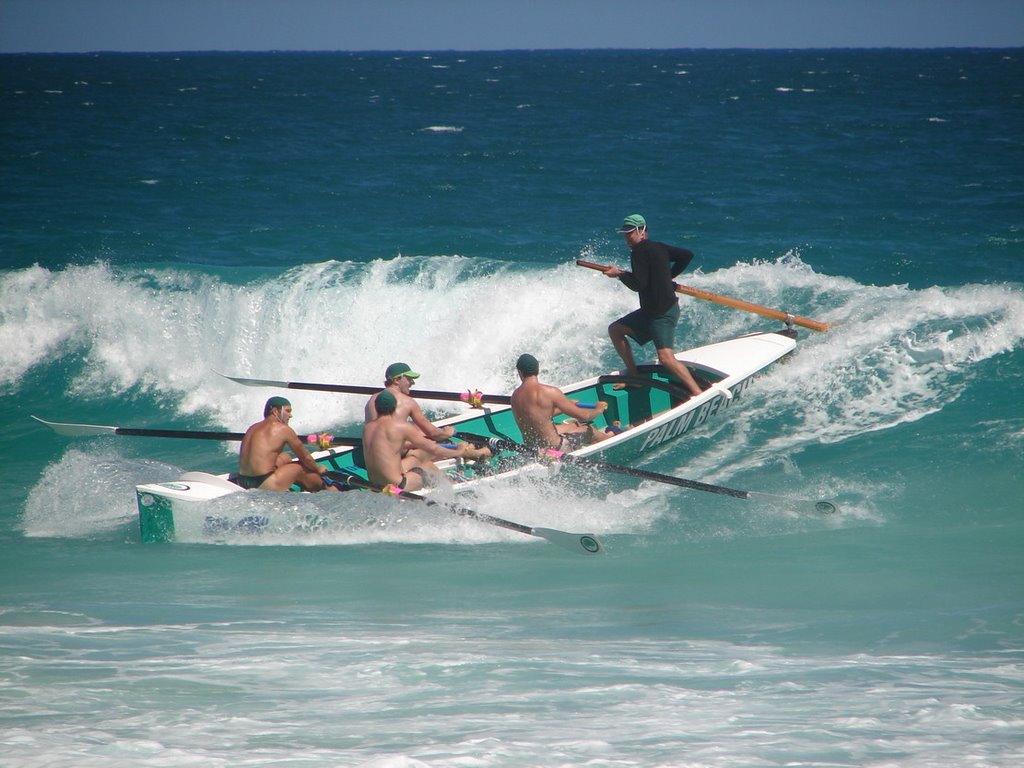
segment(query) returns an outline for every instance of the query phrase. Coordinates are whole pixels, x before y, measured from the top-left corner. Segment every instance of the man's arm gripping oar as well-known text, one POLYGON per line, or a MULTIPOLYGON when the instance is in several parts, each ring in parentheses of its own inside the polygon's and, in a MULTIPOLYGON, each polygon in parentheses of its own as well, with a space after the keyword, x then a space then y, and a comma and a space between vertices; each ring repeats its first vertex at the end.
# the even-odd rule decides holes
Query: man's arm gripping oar
MULTIPOLYGON (((813 330, 823 332, 830 329, 830 324, 817 321, 783 312, 742 300, 679 284, 674 284, 676 292, 700 299, 793 324, 813 330)), ((576 260, 576 265, 604 272, 610 267, 583 260, 576 260)))

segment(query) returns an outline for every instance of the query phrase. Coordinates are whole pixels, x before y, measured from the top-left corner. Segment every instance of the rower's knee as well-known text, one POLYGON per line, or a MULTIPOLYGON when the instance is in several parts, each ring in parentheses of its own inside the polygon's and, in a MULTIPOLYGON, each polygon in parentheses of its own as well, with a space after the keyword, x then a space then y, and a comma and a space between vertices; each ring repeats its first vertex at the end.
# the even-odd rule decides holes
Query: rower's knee
POLYGON ((660 363, 665 366, 681 365, 675 356, 672 350, 667 348, 657 349, 657 356, 660 363))

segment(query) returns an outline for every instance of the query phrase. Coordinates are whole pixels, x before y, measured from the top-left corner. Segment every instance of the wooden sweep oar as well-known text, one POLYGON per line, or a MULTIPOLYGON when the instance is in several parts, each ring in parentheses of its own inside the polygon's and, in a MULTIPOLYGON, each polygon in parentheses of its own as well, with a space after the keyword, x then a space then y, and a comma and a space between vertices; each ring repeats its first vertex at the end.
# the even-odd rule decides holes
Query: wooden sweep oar
POLYGON ((326 477, 341 484, 364 489, 400 498, 425 502, 430 506, 437 506, 455 514, 472 518, 479 521, 528 535, 541 538, 575 553, 589 555, 601 553, 603 549, 598 539, 592 534, 569 533, 555 529, 529 526, 475 511, 454 503, 440 502, 418 494, 401 490, 394 486, 381 486, 348 472, 331 470, 325 473, 326 477))
MULTIPOLYGON (((373 395, 381 391, 384 387, 374 387, 353 385, 295 382, 237 377, 217 372, 222 376, 234 382, 248 386, 271 387, 303 390, 373 395)), ((471 390, 460 392, 425 390, 413 389, 409 394, 414 397, 421 399, 444 401, 462 401, 478 407, 484 402, 496 404, 511 404, 510 396, 486 394, 471 390)))
MULTIPOLYGON (((676 292, 700 299, 793 324, 823 333, 831 328, 830 324, 817 321, 783 312, 742 300, 679 284, 674 284, 676 292)), ((576 265, 604 272, 610 267, 583 260, 577 260, 576 265)))
POLYGON ((548 458, 566 463, 589 467, 691 489, 745 499, 756 497, 768 497, 802 505, 813 505, 816 512, 827 514, 835 513, 838 507, 835 503, 825 500, 813 501, 754 491, 739 490, 644 470, 577 456, 551 449, 531 449, 507 439, 487 437, 470 433, 456 432, 455 437, 477 445, 486 445, 494 452, 501 450, 513 451, 522 454, 548 458))
MULTIPOLYGON (((45 420, 33 415, 32 418, 40 422, 59 434, 71 437, 113 435, 217 440, 218 441, 242 441, 244 433, 228 432, 134 428, 88 424, 54 422, 45 420)), ((358 446, 362 444, 361 438, 349 437, 333 437, 330 441, 332 445, 358 446)))

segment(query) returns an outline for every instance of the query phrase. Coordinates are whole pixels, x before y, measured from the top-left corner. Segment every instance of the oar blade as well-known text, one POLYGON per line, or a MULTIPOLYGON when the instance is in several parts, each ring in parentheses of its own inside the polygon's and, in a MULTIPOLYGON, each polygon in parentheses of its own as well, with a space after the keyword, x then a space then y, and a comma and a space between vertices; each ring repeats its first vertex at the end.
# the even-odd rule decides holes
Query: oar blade
MULTIPOLYGON (((476 511, 455 503, 438 501, 418 494, 404 491, 398 494, 400 498, 424 502, 431 507, 439 507, 459 516, 469 517, 478 521, 544 539, 564 549, 579 554, 589 555, 603 553, 603 547, 593 534, 576 534, 548 528, 535 528, 476 511)), ((350 486, 364 489, 379 493, 384 492, 382 487, 349 472, 331 470, 324 474, 332 480, 350 486)))
POLYGON ((449 502, 441 502, 413 494, 408 495, 424 500, 431 506, 440 506, 455 514, 470 517, 478 521, 515 531, 546 540, 562 548, 577 554, 589 555, 603 553, 603 547, 595 535, 587 533, 582 534, 541 527, 533 527, 469 509, 461 505, 449 502))
POLYGON ((55 432, 62 435, 72 437, 87 436, 110 435, 117 433, 118 427, 99 425, 55 422, 49 421, 33 415, 31 417, 48 427, 55 432))
POLYGON ((260 387, 277 387, 288 388, 289 382, 251 378, 247 378, 231 376, 218 371, 218 375, 234 382, 245 386, 260 387))
POLYGON ((776 503, 785 503, 799 508, 803 511, 810 511, 806 508, 811 507, 817 513, 825 515, 838 513, 839 509, 839 504, 833 501, 825 499, 813 500, 792 497, 788 496, 762 492, 752 491, 748 492, 750 497, 755 499, 759 498, 776 503))
POLYGON ((599 540, 592 534, 587 533, 581 534, 540 527, 535 527, 530 529, 532 535, 543 538, 551 543, 574 553, 585 555, 603 554, 604 549, 599 540))

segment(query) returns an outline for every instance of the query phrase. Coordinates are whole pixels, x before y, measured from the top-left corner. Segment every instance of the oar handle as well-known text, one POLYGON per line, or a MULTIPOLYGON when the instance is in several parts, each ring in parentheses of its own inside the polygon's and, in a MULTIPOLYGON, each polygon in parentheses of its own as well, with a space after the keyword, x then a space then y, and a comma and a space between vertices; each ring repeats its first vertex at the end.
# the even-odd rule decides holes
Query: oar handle
POLYGON ((119 427, 114 430, 114 434, 121 436, 137 436, 171 438, 204 439, 222 441, 241 441, 244 437, 244 433, 230 432, 202 431, 132 428, 119 427))
POLYGON ((538 457, 583 466, 587 466, 615 473, 651 480, 681 487, 745 499, 749 498, 749 492, 653 472, 636 468, 623 466, 583 457, 577 457, 567 453, 551 449, 534 450, 504 438, 489 438, 471 433, 456 432, 455 437, 471 443, 487 445, 494 452, 505 450, 527 455, 532 454, 538 457))
MULTIPOLYGON (((511 400, 510 395, 500 395, 481 393, 477 391, 457 392, 429 390, 411 389, 409 395, 418 399, 429 400, 459 402, 465 402, 479 408, 484 402, 496 404, 510 404, 511 400)), ((377 394, 383 388, 353 385, 333 384, 323 384, 304 382, 287 382, 284 386, 291 389, 369 395, 377 394)))
MULTIPOLYGON (((114 430, 114 434, 121 436, 136 436, 169 438, 202 439, 221 441, 241 441, 246 433, 232 432, 153 429, 141 428, 129 428, 119 427, 114 430)), ((357 446, 362 444, 362 439, 358 437, 345 437, 329 435, 324 435, 325 441, 306 441, 316 448, 324 449, 333 445, 357 446)), ((320 437, 314 434, 309 437, 320 437)))
MULTIPOLYGON (((98 436, 113 435, 169 438, 202 439, 221 441, 241 441, 244 437, 244 433, 236 432, 135 428, 90 424, 51 422, 32 415, 32 418, 59 434, 71 437, 98 436)), ((336 437, 332 435, 316 436, 330 438, 324 442, 333 445, 357 446, 363 444, 360 437, 336 437)))
MULTIPOLYGON (((691 287, 674 283, 675 292, 685 295, 778 320, 821 332, 829 330, 830 324, 817 321, 730 297, 691 287)), ((600 271, 605 271, 610 267, 583 260, 576 260, 576 265, 600 271)))
POLYGON ((820 332, 824 332, 830 329, 830 324, 817 321, 766 307, 742 300, 679 284, 674 284, 676 292, 685 295, 782 321, 820 332))
MULTIPOLYGON (((220 373, 225 378, 245 386, 285 388, 299 390, 368 395, 375 395, 383 389, 379 386, 370 386, 261 379, 231 376, 220 373)), ((444 401, 465 402, 474 407, 482 407, 484 402, 507 405, 512 401, 509 395, 486 394, 472 389, 462 392, 423 390, 416 389, 410 392, 411 396, 421 399, 444 401)))
POLYGON ((836 504, 827 500, 811 501, 731 488, 625 466, 618 465, 582 457, 573 456, 562 451, 551 449, 534 450, 506 438, 488 437, 471 433, 458 432, 455 436, 465 441, 480 445, 487 445, 495 454, 502 449, 527 455, 533 454, 538 458, 580 465, 686 488, 748 500, 754 496, 772 496, 792 503, 805 504, 813 504, 816 511, 820 513, 833 513, 837 511, 836 504))

